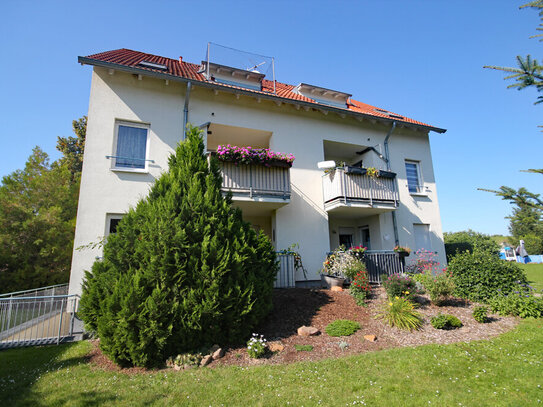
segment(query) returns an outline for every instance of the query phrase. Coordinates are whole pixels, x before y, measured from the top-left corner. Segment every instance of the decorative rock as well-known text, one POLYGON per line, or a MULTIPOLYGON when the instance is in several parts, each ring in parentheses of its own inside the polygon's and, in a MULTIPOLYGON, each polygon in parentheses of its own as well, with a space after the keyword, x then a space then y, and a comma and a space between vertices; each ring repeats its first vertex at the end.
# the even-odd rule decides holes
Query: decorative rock
POLYGON ((317 328, 309 326, 303 326, 299 328, 298 328, 297 332, 299 336, 311 336, 316 335, 320 332, 317 328))
POLYGON ((269 343, 268 347, 271 352, 280 352, 284 350, 284 345, 278 342, 271 342, 273 343, 269 343))
POLYGON ((209 350, 209 354, 212 354, 219 349, 220 349, 220 346, 216 344, 212 346, 209 350))
POLYGON ((207 355, 201 360, 200 365, 202 367, 208 365, 213 359, 212 355, 207 355))
POLYGON ((182 369, 182 366, 174 364, 173 367, 174 370, 179 371, 182 369))
POLYGON ((222 348, 217 348, 212 354, 212 358, 213 360, 217 360, 223 357, 225 352, 224 351, 222 348))
POLYGON ((344 291, 342 287, 340 286, 332 286, 331 289, 331 291, 338 291, 336 292, 344 291))
POLYGON ((368 341, 373 342, 377 340, 377 337, 374 335, 364 335, 364 339, 368 341))

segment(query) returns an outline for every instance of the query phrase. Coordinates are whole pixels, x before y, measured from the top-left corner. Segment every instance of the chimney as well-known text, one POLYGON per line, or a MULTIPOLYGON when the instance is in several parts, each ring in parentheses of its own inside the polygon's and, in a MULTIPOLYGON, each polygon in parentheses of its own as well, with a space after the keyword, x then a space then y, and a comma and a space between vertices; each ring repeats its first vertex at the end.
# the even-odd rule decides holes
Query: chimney
POLYGON ((183 60, 181 55, 179 58, 179 62, 182 63, 183 63, 183 60))

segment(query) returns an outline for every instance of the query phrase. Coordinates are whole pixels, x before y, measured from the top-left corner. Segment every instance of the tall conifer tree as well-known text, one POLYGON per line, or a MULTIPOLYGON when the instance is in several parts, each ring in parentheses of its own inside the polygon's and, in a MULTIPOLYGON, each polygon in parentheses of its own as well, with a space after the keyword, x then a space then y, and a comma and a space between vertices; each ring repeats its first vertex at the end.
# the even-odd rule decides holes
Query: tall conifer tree
POLYGON ((230 196, 224 197, 221 192, 222 179, 215 159, 207 160, 200 131, 189 125, 186 141, 180 143, 169 161, 169 170, 156 181, 147 198, 139 202, 119 223, 117 233, 109 236, 104 248, 103 260, 96 262, 91 272, 86 274, 81 303, 81 315, 88 328, 95 330, 100 338, 102 350, 120 365, 152 366, 161 364, 168 356, 216 343, 225 344, 245 340, 254 327, 272 309, 271 296, 277 268, 276 256, 269 240, 263 233, 257 234, 248 223, 242 220, 240 210, 232 207, 230 196))

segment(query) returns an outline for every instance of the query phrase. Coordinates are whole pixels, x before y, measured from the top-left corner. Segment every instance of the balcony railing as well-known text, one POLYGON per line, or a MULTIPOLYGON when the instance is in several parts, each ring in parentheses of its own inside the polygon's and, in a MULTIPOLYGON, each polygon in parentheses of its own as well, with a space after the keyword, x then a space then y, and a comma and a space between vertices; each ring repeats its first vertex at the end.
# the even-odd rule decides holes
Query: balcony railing
POLYGON ((376 205, 383 205, 390 206, 394 208, 398 206, 399 197, 395 185, 395 174, 390 172, 385 173, 381 176, 377 177, 373 177, 364 173, 363 169, 336 168, 334 172, 323 175, 323 188, 325 209, 330 209, 339 205, 349 205, 356 204, 364 206, 373 207, 376 205))
POLYGON ((222 189, 226 191, 231 191, 234 197, 263 198, 278 198, 284 200, 289 200, 291 195, 290 176, 290 168, 256 165, 237 164, 230 162, 225 162, 221 161, 219 163, 223 180, 222 189))

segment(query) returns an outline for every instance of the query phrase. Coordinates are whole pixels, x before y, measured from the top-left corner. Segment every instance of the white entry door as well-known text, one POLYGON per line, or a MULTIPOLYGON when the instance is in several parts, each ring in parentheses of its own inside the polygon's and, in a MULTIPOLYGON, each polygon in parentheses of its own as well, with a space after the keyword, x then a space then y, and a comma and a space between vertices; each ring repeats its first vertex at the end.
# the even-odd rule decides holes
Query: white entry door
POLYGON ((429 224, 414 224, 413 226, 415 241, 415 249, 418 250, 423 249, 427 251, 432 251, 430 237, 429 224))

